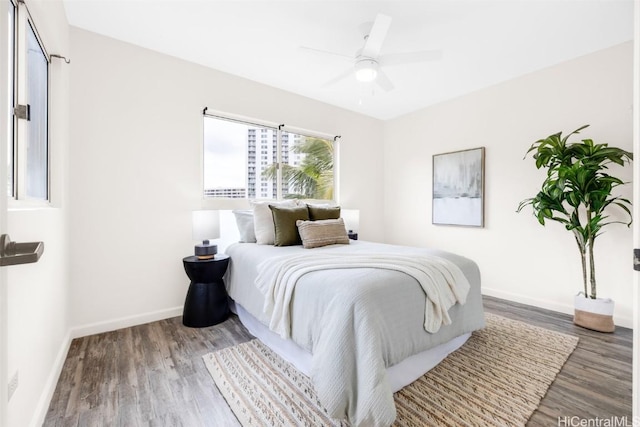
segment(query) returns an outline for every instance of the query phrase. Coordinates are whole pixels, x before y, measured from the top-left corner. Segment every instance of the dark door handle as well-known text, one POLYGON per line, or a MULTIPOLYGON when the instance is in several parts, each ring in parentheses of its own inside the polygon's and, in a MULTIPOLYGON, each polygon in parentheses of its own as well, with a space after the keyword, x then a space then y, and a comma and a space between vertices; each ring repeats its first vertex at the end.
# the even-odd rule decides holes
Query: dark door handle
POLYGON ((44 242, 26 242, 22 243, 12 242, 8 234, 2 234, 0 237, 0 267, 5 266, 30 263, 34 263, 39 260, 44 250, 44 242))

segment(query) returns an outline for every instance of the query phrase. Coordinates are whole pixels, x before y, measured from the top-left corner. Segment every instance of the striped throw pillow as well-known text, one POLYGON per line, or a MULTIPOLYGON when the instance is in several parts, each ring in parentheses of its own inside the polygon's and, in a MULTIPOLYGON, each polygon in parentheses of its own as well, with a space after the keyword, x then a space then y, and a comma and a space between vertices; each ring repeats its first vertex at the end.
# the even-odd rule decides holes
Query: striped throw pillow
POLYGON ((349 244, 349 239, 345 227, 344 222, 342 218, 334 219, 311 221, 297 220, 296 223, 304 248, 313 248, 336 244, 349 244))

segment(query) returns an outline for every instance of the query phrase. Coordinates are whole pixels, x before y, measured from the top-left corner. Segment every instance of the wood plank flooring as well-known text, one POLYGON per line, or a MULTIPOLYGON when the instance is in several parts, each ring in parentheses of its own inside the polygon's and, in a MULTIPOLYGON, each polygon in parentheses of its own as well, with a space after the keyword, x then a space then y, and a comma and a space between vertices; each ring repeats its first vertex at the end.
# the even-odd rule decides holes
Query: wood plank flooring
MULTIPOLYGON (((218 391, 202 360, 203 354, 252 339, 236 317, 232 317, 220 325, 198 329, 184 327, 178 317, 106 333, 75 339, 72 343, 47 414, 44 426, 240 426, 235 417, 218 391)), ((582 419, 625 417, 631 424, 632 330, 617 327, 615 334, 601 334, 574 326, 570 316, 485 296, 484 303, 486 311, 579 337, 580 342, 527 426, 546 426, 571 425, 558 423, 559 417, 578 417, 582 419)))

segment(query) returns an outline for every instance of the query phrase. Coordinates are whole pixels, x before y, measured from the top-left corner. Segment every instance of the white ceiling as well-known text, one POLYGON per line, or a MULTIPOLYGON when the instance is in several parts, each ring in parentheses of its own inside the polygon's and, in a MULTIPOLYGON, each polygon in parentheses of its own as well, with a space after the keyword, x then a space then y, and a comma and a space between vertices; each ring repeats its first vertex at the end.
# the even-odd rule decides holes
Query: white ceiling
POLYGON ((316 1, 294 0, 285 1, 154 0, 64 0, 68 21, 72 25, 305 96, 380 119, 388 119, 543 68, 633 39, 633 0, 524 0, 316 1), (365 23, 373 21, 379 11, 392 17, 391 26, 381 50, 381 54, 434 49, 441 49, 444 55, 442 60, 385 67, 384 71, 396 87, 393 91, 385 92, 373 85, 356 82, 354 75, 328 87, 325 83, 351 67, 353 63, 338 56, 314 54, 299 47, 307 46, 351 56, 364 44, 365 23))

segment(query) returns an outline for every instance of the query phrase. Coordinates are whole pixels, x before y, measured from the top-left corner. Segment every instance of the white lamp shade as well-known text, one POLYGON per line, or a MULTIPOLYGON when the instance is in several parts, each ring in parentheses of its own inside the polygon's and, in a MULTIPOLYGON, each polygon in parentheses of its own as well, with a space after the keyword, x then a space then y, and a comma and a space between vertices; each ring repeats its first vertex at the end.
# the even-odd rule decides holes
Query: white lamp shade
POLYGON ((203 241, 213 239, 220 239, 220 218, 219 211, 215 210, 199 210, 192 212, 192 232, 193 240, 203 241))
POLYGON ((359 228, 359 210, 349 209, 341 209, 341 215, 345 223, 345 228, 352 231, 357 233, 359 228))

